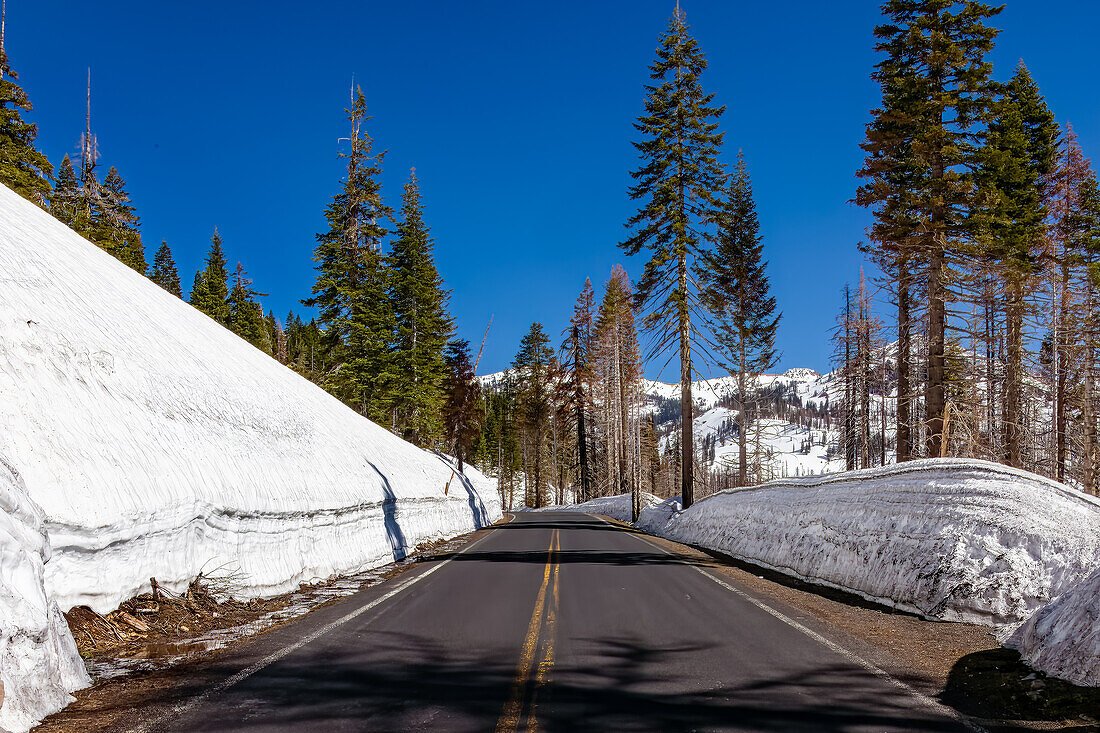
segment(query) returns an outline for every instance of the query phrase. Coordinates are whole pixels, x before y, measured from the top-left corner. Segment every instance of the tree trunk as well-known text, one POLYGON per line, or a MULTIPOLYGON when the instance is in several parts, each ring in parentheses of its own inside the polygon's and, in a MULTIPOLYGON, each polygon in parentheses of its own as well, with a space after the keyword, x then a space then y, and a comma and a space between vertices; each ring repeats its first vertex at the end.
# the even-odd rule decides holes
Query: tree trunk
POLYGON ((682 504, 686 510, 693 502, 693 459, 694 455, 692 377, 692 366, 690 350, 690 326, 689 307, 686 300, 688 290, 687 275, 687 256, 686 251, 680 255, 678 266, 679 288, 685 299, 679 305, 680 370, 681 374, 681 433, 682 437, 681 460, 682 471, 681 482, 682 504))
POLYGON ((1017 277, 1013 277, 1006 290, 1006 349, 1007 355, 1005 397, 1005 405, 1003 418, 1004 432, 1004 458, 1007 464, 1014 467, 1022 467, 1022 412, 1021 397, 1023 382, 1022 284, 1017 277))
POLYGON ((943 236, 942 231, 936 231, 938 223, 942 223, 942 217, 933 215, 933 227, 937 240, 931 253, 928 279, 929 321, 927 367, 927 381, 925 395, 925 421, 928 431, 926 450, 927 456, 939 456, 942 450, 943 428, 943 416, 946 403, 945 377, 945 359, 946 299, 944 280, 945 250, 939 238, 943 236))
POLYGON ((911 333, 908 260, 901 258, 898 267, 898 321, 897 366, 896 431, 896 459, 898 463, 909 461, 912 456, 911 452, 910 371, 911 333))

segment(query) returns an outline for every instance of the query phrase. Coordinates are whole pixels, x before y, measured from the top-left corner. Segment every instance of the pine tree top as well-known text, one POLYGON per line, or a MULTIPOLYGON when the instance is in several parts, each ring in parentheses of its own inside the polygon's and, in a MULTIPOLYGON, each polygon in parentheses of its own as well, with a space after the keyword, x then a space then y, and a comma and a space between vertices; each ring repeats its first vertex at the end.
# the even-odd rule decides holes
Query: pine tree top
POLYGON ((11 67, 6 50, 0 46, 0 181, 19 194, 41 206, 46 205, 50 191, 49 177, 53 174, 53 168, 44 154, 36 150, 37 126, 24 120, 20 110, 28 112, 33 109, 27 94, 16 82, 18 76, 11 67))

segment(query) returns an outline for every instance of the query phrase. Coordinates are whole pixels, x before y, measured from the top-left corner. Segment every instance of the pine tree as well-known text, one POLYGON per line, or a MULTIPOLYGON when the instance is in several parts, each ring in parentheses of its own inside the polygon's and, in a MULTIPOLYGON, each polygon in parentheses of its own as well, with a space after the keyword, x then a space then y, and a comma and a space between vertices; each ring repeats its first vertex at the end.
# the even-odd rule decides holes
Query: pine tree
POLYGON ((739 151, 736 169, 718 225, 718 243, 715 251, 702 262, 699 279, 705 284, 701 299, 714 321, 715 338, 727 372, 737 377, 738 427, 739 449, 738 486, 746 486, 748 478, 748 459, 747 450, 749 403, 756 395, 758 377, 775 365, 778 359, 775 342, 780 315, 776 311, 776 299, 771 296, 755 204, 750 180, 743 154, 739 151))
POLYGON ((985 24, 1002 9, 974 0, 886 0, 881 7, 889 20, 875 29, 876 50, 885 56, 871 76, 882 88, 882 106, 874 111, 862 148, 868 154, 859 175, 868 180, 857 192, 856 203, 873 209, 876 219, 869 246, 877 261, 898 282, 899 351, 898 460, 909 459, 908 390, 912 285, 917 277, 924 278, 927 322, 924 402, 927 455, 940 456, 946 400, 946 339, 949 261, 966 233, 973 186, 966 167, 973 163, 975 124, 984 118, 991 94, 988 77, 992 66, 985 60, 999 31, 985 24))
POLYGON ((116 168, 111 166, 100 188, 100 208, 92 238, 98 245, 135 270, 144 274, 147 268, 140 232, 140 220, 133 206, 124 181, 116 168))
POLYGON ((644 138, 634 144, 643 162, 631 175, 636 182, 629 190, 630 199, 645 201, 627 223, 633 234, 619 245, 631 256, 647 249, 650 258, 637 285, 637 300, 648 312, 643 324, 654 337, 653 356, 678 348, 680 360, 683 450, 682 495, 684 508, 692 504, 694 440, 692 432, 693 401, 691 396, 693 315, 697 315, 697 291, 690 277, 695 260, 707 250, 711 237, 707 229, 718 213, 722 173, 718 158, 723 135, 717 131, 718 119, 725 108, 713 106, 714 95, 704 93, 699 78, 708 65, 695 40, 689 35, 683 12, 677 8, 649 69, 654 84, 646 85, 645 112, 634 125, 644 138))
MULTIPOLYGON (((636 420, 640 397, 641 368, 630 281, 624 269, 617 264, 612 270, 598 313, 592 352, 590 359, 603 412, 603 433, 606 446, 608 492, 614 494, 630 493, 636 500, 637 477, 638 433, 636 420)), ((634 500, 632 514, 636 516, 637 504, 634 500)))
POLYGON ((525 436, 524 447, 529 449, 531 476, 526 499, 529 506, 536 508, 543 507, 547 482, 546 461, 546 430, 551 410, 549 375, 553 359, 553 352, 549 345, 550 341, 540 322, 534 322, 524 337, 512 365, 516 372, 516 390, 518 406, 518 423, 525 436))
POLYGON ((978 164, 976 180, 980 205, 973 214, 981 258, 997 263, 996 272, 1001 280, 1006 324, 1006 370, 1004 392, 1004 460, 1010 465, 1021 468, 1025 418, 1021 401, 1026 379, 1024 360, 1025 300, 1040 270, 1039 262, 1045 229, 1049 177, 1056 165, 1058 148, 1058 127, 1028 71, 1021 60, 1014 75, 995 104, 983 145, 976 153, 978 164))
POLYGON ((581 486, 580 502, 593 498, 589 446, 588 419, 592 413, 588 410, 591 397, 587 388, 591 378, 589 359, 595 337, 594 318, 595 308, 593 287, 590 278, 586 278, 584 285, 575 305, 563 347, 563 351, 569 360, 569 368, 567 389, 574 412, 574 423, 577 431, 576 444, 578 455, 578 468, 581 486))
POLYGON ((226 324, 231 331, 268 354, 272 354, 272 346, 261 306, 255 297, 267 295, 252 289, 253 280, 247 278, 242 264, 238 262, 233 278, 233 285, 227 298, 228 314, 226 324))
POLYGON ((149 277, 163 289, 182 299, 182 290, 177 268, 167 241, 163 240, 156 253, 152 270, 149 277))
POLYGON ((346 110, 351 127, 351 152, 341 156, 347 158, 347 176, 342 191, 334 197, 324 214, 330 229, 318 235, 314 256, 318 275, 305 305, 318 308, 326 340, 326 349, 338 365, 326 376, 325 387, 369 418, 392 425, 392 392, 395 378, 391 348, 395 329, 394 315, 389 297, 390 277, 381 250, 381 243, 387 232, 381 222, 392 217, 392 212, 382 201, 380 177, 384 153, 372 154, 373 141, 362 126, 368 119, 363 91, 357 89, 352 109, 346 110))
POLYGON ((205 268, 196 274, 195 283, 190 295, 190 303, 220 324, 227 325, 229 321, 230 311, 228 300, 229 294, 227 262, 222 245, 222 240, 217 229, 215 228, 207 255, 205 268))
POLYGON ((80 209, 80 185, 68 154, 65 154, 59 166, 53 189, 49 195, 49 211, 57 219, 71 228, 77 229, 80 209))
POLYGON ((36 149, 37 125, 23 121, 21 110, 30 112, 33 108, 25 91, 16 83, 18 76, 11 67, 7 52, 0 37, 0 182, 34 203, 45 207, 49 198, 52 167, 45 155, 36 149))
POLYGON ((468 340, 455 340, 448 343, 444 353, 446 372, 444 390, 446 398, 443 409, 444 437, 449 450, 453 449, 459 472, 463 472, 464 461, 472 444, 481 431, 482 415, 481 391, 475 377, 471 361, 468 340))
POLYGON ((408 440, 423 446, 432 445, 440 435, 439 417, 444 397, 443 382, 446 375, 443 351, 454 326, 446 308, 450 293, 445 288, 433 261, 433 243, 423 217, 419 188, 414 168, 404 188, 402 217, 391 245, 392 286, 390 295, 396 328, 393 358, 395 429, 408 440))

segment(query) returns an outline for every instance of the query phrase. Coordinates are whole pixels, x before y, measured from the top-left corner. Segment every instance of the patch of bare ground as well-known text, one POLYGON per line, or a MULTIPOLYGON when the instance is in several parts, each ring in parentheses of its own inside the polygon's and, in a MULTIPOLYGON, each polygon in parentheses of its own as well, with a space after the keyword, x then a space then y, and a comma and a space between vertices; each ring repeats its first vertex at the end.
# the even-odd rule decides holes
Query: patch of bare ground
POLYGON ((93 680, 93 686, 75 693, 75 701, 34 728, 35 733, 103 733, 127 729, 138 722, 143 706, 152 699, 163 705, 182 701, 215 682, 208 670, 224 652, 261 634, 286 625, 308 613, 335 602, 363 588, 394 578, 415 567, 425 557, 440 552, 451 552, 471 540, 475 533, 421 545, 404 560, 351 576, 336 576, 312 583, 304 583, 296 590, 270 599, 233 600, 231 583, 199 575, 181 595, 172 594, 152 581, 152 592, 139 594, 108 614, 100 615, 86 607, 75 607, 65 615, 93 680))

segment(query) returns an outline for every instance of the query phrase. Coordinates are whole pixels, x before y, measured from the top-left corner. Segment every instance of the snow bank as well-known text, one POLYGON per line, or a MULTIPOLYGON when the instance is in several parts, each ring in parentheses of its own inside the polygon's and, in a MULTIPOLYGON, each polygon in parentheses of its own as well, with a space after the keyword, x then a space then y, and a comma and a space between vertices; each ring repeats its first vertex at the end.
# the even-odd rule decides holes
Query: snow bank
POLYGON ((1091 575, 1030 617, 1008 640, 1006 645, 1019 650, 1023 658, 1033 667, 1052 675, 1081 685, 1100 686, 1100 568, 1091 575))
POLYGON ((64 619, 56 603, 46 597, 43 565, 50 559, 50 545, 45 531, 43 512, 29 497, 21 476, 0 456, 0 730, 26 730, 42 718, 67 704, 72 699, 69 693, 88 685, 90 681, 64 619))
POLYGON ((725 491, 706 498, 667 521, 658 535, 712 549, 813 582, 847 590, 878 602, 934 618, 994 624, 1018 623, 1100 567, 1100 501, 1040 476, 981 460, 930 459, 832 476, 778 481, 747 489, 725 491))
MULTIPOLYGON (((371 422, 80 237, 30 203, 0 185, 0 452, 24 478, 30 498, 42 508, 54 558, 45 566, 46 595, 64 609, 84 603, 103 613, 148 586, 150 576, 178 591, 201 570, 231 576, 241 596, 278 594, 311 579, 362 570, 400 557, 420 543, 465 532, 496 520, 501 513, 494 485, 473 469, 456 477, 448 459, 418 449, 371 422)), ((6 586, 0 593, 4 603, 14 602, 6 586)))
POLYGON ((660 535, 665 532, 666 528, 673 517, 682 510, 682 498, 678 496, 669 499, 661 500, 656 503, 652 503, 646 506, 639 512, 639 516, 635 526, 645 532, 656 535, 660 535))
MULTIPOLYGON (((579 504, 556 507, 547 507, 538 511, 573 511, 603 515, 619 521, 631 522, 631 495, 627 493, 608 497, 601 497, 579 504)), ((661 502, 659 498, 646 492, 641 492, 641 511, 643 512, 650 506, 661 502)))

